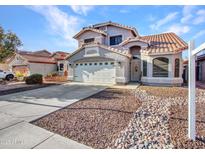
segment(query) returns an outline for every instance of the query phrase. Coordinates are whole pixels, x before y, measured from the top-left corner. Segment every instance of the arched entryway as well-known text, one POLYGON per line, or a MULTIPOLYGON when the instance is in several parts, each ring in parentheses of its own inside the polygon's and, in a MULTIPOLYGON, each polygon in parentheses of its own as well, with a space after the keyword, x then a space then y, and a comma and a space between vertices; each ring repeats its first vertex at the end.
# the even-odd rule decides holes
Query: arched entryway
POLYGON ((129 48, 130 54, 132 55, 132 59, 130 65, 130 79, 131 81, 140 82, 141 78, 141 60, 140 56, 141 57, 140 53, 141 47, 139 46, 133 46, 129 48))

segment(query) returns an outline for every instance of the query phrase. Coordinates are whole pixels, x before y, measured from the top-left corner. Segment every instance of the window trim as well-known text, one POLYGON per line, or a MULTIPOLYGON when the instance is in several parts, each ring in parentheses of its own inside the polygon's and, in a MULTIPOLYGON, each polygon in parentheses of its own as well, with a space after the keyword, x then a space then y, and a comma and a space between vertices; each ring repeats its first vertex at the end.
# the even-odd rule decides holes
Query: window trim
POLYGON ((85 43, 93 43, 95 40, 95 38, 87 38, 82 41, 85 43), (87 41, 85 40, 93 40, 91 41, 85 42, 87 41))
POLYGON ((123 40, 123 35, 119 34, 121 35, 114 35, 109 37, 109 45, 112 46, 119 45, 123 40), (121 36, 121 42, 117 44, 111 44, 111 38, 116 37, 118 37, 121 36))

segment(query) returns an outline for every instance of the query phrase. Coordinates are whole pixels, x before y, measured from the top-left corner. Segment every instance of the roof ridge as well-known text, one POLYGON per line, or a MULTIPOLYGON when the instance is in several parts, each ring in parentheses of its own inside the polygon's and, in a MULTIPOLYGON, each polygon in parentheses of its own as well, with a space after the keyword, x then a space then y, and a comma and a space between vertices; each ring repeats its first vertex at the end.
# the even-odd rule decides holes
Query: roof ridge
POLYGON ((138 35, 139 35, 139 34, 137 30, 134 26, 130 26, 122 24, 116 22, 108 21, 109 22, 104 22, 96 24, 93 24, 92 27, 100 27, 102 25, 106 25, 110 24, 113 25, 118 26, 132 30, 138 35))
POLYGON ((17 54, 24 55, 33 56, 37 57, 41 57, 52 58, 52 55, 47 56, 43 55, 34 54, 32 53, 33 54, 27 53, 19 53, 17 54))
POLYGON ((85 27, 81 29, 78 33, 73 36, 73 38, 75 38, 79 36, 79 34, 80 36, 82 32, 88 30, 94 31, 95 32, 100 33, 104 35, 108 35, 107 34, 105 31, 97 29, 93 27, 85 27))
POLYGON ((160 35, 169 34, 173 34, 177 35, 173 32, 162 32, 164 33, 153 34, 141 36, 139 36, 143 38, 144 37, 153 36, 158 35, 156 36, 160 35))

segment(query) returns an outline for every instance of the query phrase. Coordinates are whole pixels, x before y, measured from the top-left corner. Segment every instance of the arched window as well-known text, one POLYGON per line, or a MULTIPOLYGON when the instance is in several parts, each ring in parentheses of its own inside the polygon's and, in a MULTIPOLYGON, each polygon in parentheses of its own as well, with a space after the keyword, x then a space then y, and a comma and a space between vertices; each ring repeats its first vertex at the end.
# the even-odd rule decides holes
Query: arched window
POLYGON ((153 77, 168 77, 168 69, 169 59, 164 57, 159 57, 154 59, 153 60, 153 77))
POLYGON ((177 57, 177 59, 175 59, 175 70, 174 75, 175 77, 179 77, 180 67, 180 61, 177 57))

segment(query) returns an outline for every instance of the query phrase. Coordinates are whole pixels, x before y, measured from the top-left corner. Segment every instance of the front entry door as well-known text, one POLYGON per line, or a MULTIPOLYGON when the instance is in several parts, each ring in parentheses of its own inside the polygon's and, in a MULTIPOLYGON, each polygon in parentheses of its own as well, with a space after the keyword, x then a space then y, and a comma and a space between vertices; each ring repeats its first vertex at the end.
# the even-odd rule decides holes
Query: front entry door
POLYGON ((135 59, 131 60, 131 81, 135 81, 139 82, 141 77, 141 63, 140 59, 135 59))

